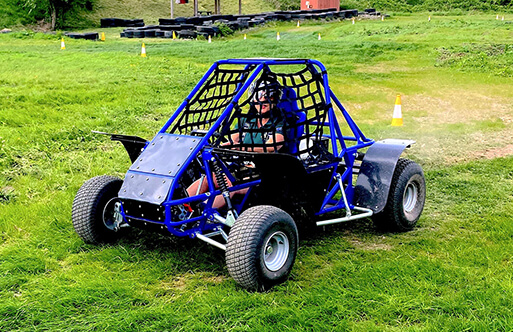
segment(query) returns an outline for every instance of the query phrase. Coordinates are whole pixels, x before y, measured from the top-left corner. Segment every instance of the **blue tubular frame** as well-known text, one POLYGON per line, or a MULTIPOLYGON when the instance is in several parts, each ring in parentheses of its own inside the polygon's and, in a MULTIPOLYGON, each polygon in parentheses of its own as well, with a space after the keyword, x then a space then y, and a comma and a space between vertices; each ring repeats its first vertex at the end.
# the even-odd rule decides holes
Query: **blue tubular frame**
MULTIPOLYGON (((271 66, 290 65, 305 65, 315 72, 322 75, 325 102, 328 107, 328 114, 327 121, 321 124, 330 128, 330 133, 322 135, 330 139, 334 155, 345 162, 345 171, 338 175, 339 161, 306 170, 308 172, 331 169, 332 175, 328 188, 328 192, 317 215, 341 209, 353 210, 354 187, 352 181, 353 167, 357 150, 372 145, 374 141, 365 137, 343 106, 330 89, 326 69, 322 63, 316 60, 300 59, 229 59, 217 61, 212 65, 162 128, 158 134, 165 134, 209 78, 222 65, 245 65, 245 70, 254 67, 245 81, 237 86, 237 92, 229 104, 184 162, 174 178, 179 180, 184 174, 190 164, 201 154, 203 162, 202 171, 208 184, 209 191, 198 195, 179 199, 172 198, 178 186, 178 181, 173 181, 166 200, 161 204, 165 209, 165 220, 161 224, 166 226, 170 233, 179 236, 189 236, 194 237, 196 233, 218 230, 223 224, 216 221, 220 216, 218 210, 212 207, 215 197, 221 194, 221 190, 215 189, 212 167, 211 163, 218 158, 209 146, 209 140, 231 114, 235 106, 264 68, 271 66), (171 220, 173 206, 188 204, 193 202, 205 202, 202 214, 193 218, 180 221, 171 220), (339 108, 353 135, 354 136, 343 136, 333 108, 332 102, 339 108), (347 147, 345 141, 353 141, 357 143, 352 146, 347 147), (343 198, 338 199, 334 198, 337 193, 342 193, 343 198), (186 225, 192 226, 185 230, 186 225)), ((253 187, 259 184, 261 180, 256 180, 229 187, 230 192, 249 188, 241 203, 233 208, 240 213, 253 187)), ((233 177, 226 167, 222 165, 223 172, 233 181, 233 177)), ((158 223, 148 219, 147 222, 158 223)), ((126 217, 123 209, 121 214, 126 217)), ((313 125, 320 124, 314 121, 313 125)))
POLYGON ((342 209, 349 211, 354 209, 353 201, 354 195, 354 187, 352 181, 353 168, 356 157, 355 155, 358 150, 373 144, 373 140, 366 138, 335 95, 329 87, 328 79, 326 69, 323 64, 315 60, 311 60, 311 63, 319 67, 323 77, 323 84, 325 92, 326 103, 329 107, 328 114, 328 123, 323 123, 331 128, 329 137, 332 143, 333 154, 344 160, 345 164, 345 169, 342 175, 337 173, 338 163, 328 165, 333 168, 332 177, 328 188, 331 188, 326 195, 320 209, 315 215, 318 215, 342 209), (354 136, 344 136, 341 131, 331 101, 337 105, 354 136), (357 142, 356 144, 350 147, 345 144, 345 140, 357 142), (341 193, 341 197, 337 200, 333 199, 337 193, 341 193), (340 144, 341 149, 339 153, 337 143, 340 144))

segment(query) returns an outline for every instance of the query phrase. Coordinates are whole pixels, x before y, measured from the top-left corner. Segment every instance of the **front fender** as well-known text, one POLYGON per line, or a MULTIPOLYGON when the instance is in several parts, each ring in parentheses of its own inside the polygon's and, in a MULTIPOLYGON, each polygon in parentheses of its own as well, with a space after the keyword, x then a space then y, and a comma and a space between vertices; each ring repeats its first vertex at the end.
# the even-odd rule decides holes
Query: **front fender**
POLYGON ((371 145, 364 157, 356 183, 355 190, 355 206, 371 209, 374 213, 378 213, 382 211, 386 205, 395 168, 400 156, 405 148, 409 147, 416 142, 408 140, 388 139, 378 141, 371 145))
POLYGON ((149 142, 146 140, 137 136, 131 136, 127 135, 115 134, 108 133, 96 131, 93 130, 92 132, 98 134, 106 135, 110 136, 112 141, 118 141, 122 143, 127 152, 132 163, 134 163, 143 150, 149 142))

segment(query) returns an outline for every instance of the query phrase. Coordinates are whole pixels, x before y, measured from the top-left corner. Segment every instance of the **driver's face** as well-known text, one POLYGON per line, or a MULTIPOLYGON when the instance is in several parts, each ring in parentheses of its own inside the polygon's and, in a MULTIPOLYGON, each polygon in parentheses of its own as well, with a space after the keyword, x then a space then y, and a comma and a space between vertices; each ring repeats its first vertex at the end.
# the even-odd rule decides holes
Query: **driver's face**
POLYGON ((265 95, 262 95, 258 100, 257 102, 255 99, 254 104, 255 102, 255 107, 260 114, 264 114, 270 111, 271 107, 271 105, 269 101, 265 95))

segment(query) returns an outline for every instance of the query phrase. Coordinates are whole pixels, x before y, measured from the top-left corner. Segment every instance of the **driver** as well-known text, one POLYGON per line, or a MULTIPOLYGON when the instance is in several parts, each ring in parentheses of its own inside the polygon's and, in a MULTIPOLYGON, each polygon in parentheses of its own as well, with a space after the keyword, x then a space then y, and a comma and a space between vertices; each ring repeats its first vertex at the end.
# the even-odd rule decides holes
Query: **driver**
MULTIPOLYGON (((277 106, 280 99, 282 90, 280 85, 276 80, 271 81, 267 80, 260 83, 255 92, 254 86, 250 88, 249 95, 253 94, 250 111, 246 117, 238 120, 241 125, 236 124, 235 129, 236 132, 230 135, 229 142, 221 144, 232 149, 254 152, 266 153, 278 151, 284 144, 285 138, 283 132, 284 121, 280 111, 277 106)), ((190 185, 187 190, 189 196, 199 195, 208 191, 208 181, 202 177, 190 185)), ((221 194, 215 197, 213 208, 222 208, 226 203, 221 194)), ((246 194, 247 188, 242 190, 231 192, 230 197, 237 193, 240 194, 246 194)), ((218 188, 217 179, 213 175, 214 185, 218 188)), ((229 188, 233 184, 226 178, 229 188)))
POLYGON ((243 125, 236 124, 235 129, 237 132, 230 136, 230 142, 222 145, 233 145, 233 149, 241 149, 245 151, 258 152, 274 152, 279 150, 283 145, 285 139, 283 133, 283 118, 277 104, 281 96, 281 87, 277 81, 265 81, 259 84, 256 90, 250 88, 250 93, 254 93, 251 103, 251 107, 250 111, 246 117, 239 120, 243 125))

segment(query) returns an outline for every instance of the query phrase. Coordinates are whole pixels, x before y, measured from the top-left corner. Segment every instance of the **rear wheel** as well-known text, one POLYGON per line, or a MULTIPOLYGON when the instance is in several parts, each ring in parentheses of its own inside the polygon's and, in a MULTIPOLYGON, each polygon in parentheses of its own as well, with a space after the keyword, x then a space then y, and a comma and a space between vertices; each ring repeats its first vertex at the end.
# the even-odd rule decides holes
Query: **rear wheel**
POLYGON ((226 262, 230 275, 242 286, 248 289, 262 291, 269 289, 274 285, 285 281, 290 273, 296 257, 298 245, 298 234, 296 225, 290 215, 277 207, 263 205, 253 207, 243 212, 236 221, 230 232, 226 249, 226 262))
POLYGON ((110 176, 97 176, 85 182, 77 193, 73 202, 72 211, 72 218, 74 229, 84 242, 93 244, 112 241, 117 239, 117 219, 120 217, 116 215, 116 198, 123 182, 118 178, 110 176))
POLYGON ((416 163, 407 159, 399 159, 394 172, 388 198, 387 203, 383 211, 373 216, 373 220, 376 226, 382 230, 399 231, 408 231, 414 228, 423 210, 425 199, 426 191, 424 175, 421 167, 416 163))

